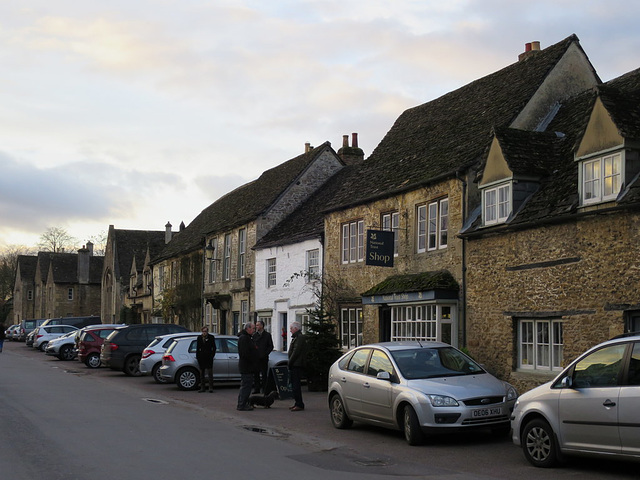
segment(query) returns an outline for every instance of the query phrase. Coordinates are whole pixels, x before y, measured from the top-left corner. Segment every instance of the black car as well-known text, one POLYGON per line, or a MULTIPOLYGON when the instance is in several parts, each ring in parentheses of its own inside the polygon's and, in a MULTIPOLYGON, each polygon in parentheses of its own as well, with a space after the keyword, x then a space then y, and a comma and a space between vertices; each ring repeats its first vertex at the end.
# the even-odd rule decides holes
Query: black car
POLYGON ((79 329, 88 326, 101 324, 101 316, 80 316, 78 317, 68 317, 52 318, 48 319, 41 324, 41 326, 62 325, 68 325, 73 326, 79 329))
POLYGON ((172 324, 135 324, 116 328, 105 340, 101 349, 100 359, 102 364, 114 370, 122 370, 126 375, 133 376, 140 376, 139 364, 143 350, 149 344, 158 336, 175 333, 188 332, 189 330, 183 326, 172 324))

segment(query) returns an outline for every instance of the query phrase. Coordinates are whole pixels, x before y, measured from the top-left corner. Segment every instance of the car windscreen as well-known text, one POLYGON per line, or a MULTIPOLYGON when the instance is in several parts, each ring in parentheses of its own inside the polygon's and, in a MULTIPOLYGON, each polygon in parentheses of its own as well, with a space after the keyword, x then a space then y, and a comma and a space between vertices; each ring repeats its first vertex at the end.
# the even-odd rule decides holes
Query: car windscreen
POLYGON ((407 379, 419 379, 468 375, 479 374, 486 373, 483 368, 461 352, 453 347, 441 347, 437 348, 420 348, 405 350, 393 351, 392 355, 402 375, 407 379))

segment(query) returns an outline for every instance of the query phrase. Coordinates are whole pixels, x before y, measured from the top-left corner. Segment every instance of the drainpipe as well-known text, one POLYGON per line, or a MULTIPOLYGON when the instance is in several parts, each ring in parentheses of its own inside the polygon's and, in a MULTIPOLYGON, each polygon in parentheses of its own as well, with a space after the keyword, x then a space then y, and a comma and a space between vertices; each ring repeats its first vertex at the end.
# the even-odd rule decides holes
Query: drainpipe
MULTIPOLYGON (((462 278, 460 295, 462 304, 460 323, 462 334, 462 346, 467 347, 466 312, 466 289, 467 263, 466 259, 467 241, 466 237, 462 237, 462 278)), ((463 226, 467 219, 467 183, 465 179, 461 174, 460 171, 456 171, 456 178, 461 182, 462 190, 462 220, 463 226)))

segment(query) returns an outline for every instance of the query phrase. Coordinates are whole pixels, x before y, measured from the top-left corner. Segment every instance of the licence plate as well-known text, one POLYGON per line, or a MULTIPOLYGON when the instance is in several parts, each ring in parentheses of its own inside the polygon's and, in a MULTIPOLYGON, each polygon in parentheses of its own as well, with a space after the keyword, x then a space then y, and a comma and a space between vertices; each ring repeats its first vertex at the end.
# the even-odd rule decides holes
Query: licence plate
POLYGON ((476 409, 472 411, 472 417, 477 418, 493 416, 498 416, 502 414, 502 409, 499 407, 496 407, 492 408, 476 409))

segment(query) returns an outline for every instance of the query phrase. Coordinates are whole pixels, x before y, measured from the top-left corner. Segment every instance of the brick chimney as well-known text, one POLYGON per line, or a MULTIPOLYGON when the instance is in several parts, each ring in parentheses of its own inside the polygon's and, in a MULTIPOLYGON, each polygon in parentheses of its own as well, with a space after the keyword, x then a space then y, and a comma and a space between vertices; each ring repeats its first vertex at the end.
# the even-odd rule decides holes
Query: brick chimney
POLYGON ((172 232, 171 230, 172 226, 170 222, 167 222, 166 226, 165 224, 165 244, 167 244, 171 241, 172 237, 172 232))
POLYGON ((85 285, 89 283, 90 259, 92 255, 92 251, 88 248, 84 246, 78 250, 78 264, 77 269, 78 283, 81 284, 85 284, 85 285))
POLYGON ((359 163, 364 160, 364 154, 363 150, 358 147, 358 133, 352 133, 352 143, 349 147, 349 135, 343 135, 343 144, 341 148, 337 151, 338 156, 342 159, 345 164, 350 165, 359 163))
POLYGON ((518 60, 520 61, 527 57, 540 51, 540 42, 538 41, 534 41, 525 44, 525 51, 518 56, 518 60))
POLYGON ((306 142, 305 145, 305 153, 309 153, 314 147, 308 142, 306 142))

